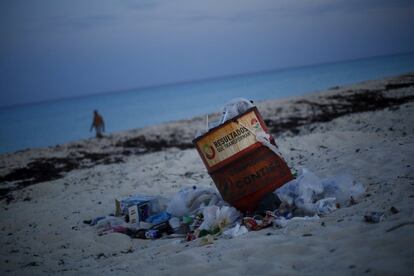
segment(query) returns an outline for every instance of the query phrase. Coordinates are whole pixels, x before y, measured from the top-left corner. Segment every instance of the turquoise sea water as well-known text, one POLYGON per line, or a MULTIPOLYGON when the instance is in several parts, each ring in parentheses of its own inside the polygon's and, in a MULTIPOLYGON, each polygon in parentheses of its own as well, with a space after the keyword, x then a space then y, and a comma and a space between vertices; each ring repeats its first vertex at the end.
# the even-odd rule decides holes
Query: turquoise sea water
POLYGON ((92 118, 92 111, 97 108, 105 119, 107 132, 113 132, 136 128, 179 119, 184 119, 203 114, 220 110, 223 104, 234 97, 242 97, 254 100, 277 99, 300 95, 334 86, 349 84, 361 81, 391 76, 414 71, 414 53, 407 54, 378 57, 341 62, 278 70, 211 80, 184 83, 159 87, 116 92, 77 98, 11 107, 0 108, 0 152, 10 152, 26 148, 50 146, 75 140, 93 137, 93 133, 89 131, 92 118))

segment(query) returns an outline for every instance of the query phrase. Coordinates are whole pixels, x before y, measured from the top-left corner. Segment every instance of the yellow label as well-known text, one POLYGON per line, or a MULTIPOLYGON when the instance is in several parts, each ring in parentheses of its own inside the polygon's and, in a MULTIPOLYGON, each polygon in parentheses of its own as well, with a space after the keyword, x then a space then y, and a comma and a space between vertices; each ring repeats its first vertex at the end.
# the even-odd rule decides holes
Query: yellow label
POLYGON ((253 133, 263 130, 259 122, 259 120, 254 111, 250 111, 236 120, 238 121, 232 121, 210 132, 196 143, 209 167, 211 167, 229 158, 239 152, 256 143, 257 141, 253 133))

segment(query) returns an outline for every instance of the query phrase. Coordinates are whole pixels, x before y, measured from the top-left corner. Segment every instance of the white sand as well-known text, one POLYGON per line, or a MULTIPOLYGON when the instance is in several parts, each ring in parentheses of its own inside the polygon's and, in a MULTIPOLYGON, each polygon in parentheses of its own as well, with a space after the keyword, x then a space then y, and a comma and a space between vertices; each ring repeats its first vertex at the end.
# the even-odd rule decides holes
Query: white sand
MULTIPOLYGON (((14 199, 9 203, 5 200, 1 201, 0 273, 22 275, 67 273, 89 275, 113 274, 128 275, 198 275, 203 274, 226 275, 288 275, 293 274, 334 275, 413 275, 414 266, 414 101, 395 108, 346 115, 325 123, 316 123, 299 127, 297 135, 282 133, 276 140, 290 166, 303 165, 322 177, 345 171, 350 173, 367 188, 367 193, 356 205, 338 210, 316 221, 293 222, 283 229, 269 228, 232 239, 219 238, 209 245, 200 246, 199 241, 183 242, 179 239, 139 240, 118 233, 98 236, 94 228, 82 223, 83 220, 114 212, 114 198, 137 193, 170 196, 183 187, 191 185, 215 187, 195 149, 170 148, 162 151, 140 155, 123 156, 124 163, 103 164, 71 171, 62 178, 37 184, 12 192, 14 199), (376 224, 369 224, 363 221, 365 211, 385 211, 385 220, 376 224), (392 215, 389 208, 395 206, 400 212, 392 215), (390 231, 386 231, 404 223, 410 223, 390 231)), ((166 134, 177 132, 191 139, 195 129, 203 124, 202 119, 198 119, 116 134, 105 140, 86 140, 78 143, 97 153, 110 149, 117 141, 140 134, 166 134)), ((32 150, 0 156, 0 175, 4 175, 16 168, 23 167, 35 158, 76 154, 76 149, 71 144, 55 148, 32 150)), ((293 99, 260 103, 258 107, 264 118, 288 116, 293 99), (285 108, 282 114, 274 112, 280 105, 285 108)), ((324 96, 352 89, 381 86, 385 81, 377 81, 308 96, 301 98, 322 101, 324 96)), ((402 95, 414 95, 414 86, 396 91, 402 95)), ((13 184, 4 181, 3 186, 13 184)), ((310 111, 303 108, 304 115, 310 111)))

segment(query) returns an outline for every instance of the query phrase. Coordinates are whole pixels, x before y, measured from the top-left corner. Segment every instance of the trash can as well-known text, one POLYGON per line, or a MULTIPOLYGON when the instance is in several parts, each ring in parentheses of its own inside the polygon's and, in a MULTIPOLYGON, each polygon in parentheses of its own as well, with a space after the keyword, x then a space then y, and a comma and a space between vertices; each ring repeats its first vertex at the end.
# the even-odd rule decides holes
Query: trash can
POLYGON ((257 141, 255 134, 263 131, 268 133, 268 130, 263 121, 256 107, 252 107, 245 112, 230 120, 210 130, 203 135, 193 140, 195 146, 208 171, 224 200, 241 211, 254 211, 262 198, 268 193, 273 191, 289 181, 293 179, 291 172, 284 160, 272 150, 257 141))

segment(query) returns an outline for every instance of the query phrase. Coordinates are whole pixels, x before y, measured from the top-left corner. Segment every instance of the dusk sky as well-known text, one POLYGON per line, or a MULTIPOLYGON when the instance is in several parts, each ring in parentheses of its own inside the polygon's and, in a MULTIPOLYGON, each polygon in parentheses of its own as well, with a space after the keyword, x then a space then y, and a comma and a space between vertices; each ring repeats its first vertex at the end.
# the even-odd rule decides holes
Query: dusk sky
POLYGON ((414 1, 394 0, 282 0, 210 0, 206 1, 156 0, 138 0, 40 1, 1 0, 0 5, 0 106, 33 102, 170 83, 303 65, 414 51, 414 1))

